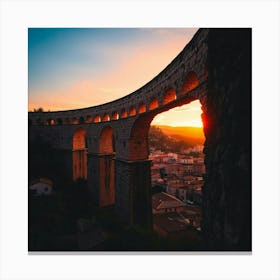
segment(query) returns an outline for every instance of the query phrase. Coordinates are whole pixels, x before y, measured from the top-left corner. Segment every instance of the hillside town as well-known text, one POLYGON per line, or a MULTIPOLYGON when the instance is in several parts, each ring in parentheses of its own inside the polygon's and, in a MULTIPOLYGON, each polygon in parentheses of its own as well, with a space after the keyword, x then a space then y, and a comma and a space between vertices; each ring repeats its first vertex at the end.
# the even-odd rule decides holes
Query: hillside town
POLYGON ((192 230, 201 231, 201 214, 202 188, 204 181, 203 176, 205 172, 203 145, 198 145, 179 153, 169 153, 151 148, 149 158, 152 162, 151 170, 152 190, 152 202, 153 224, 153 228, 155 232, 164 237, 171 239, 183 238, 192 230))

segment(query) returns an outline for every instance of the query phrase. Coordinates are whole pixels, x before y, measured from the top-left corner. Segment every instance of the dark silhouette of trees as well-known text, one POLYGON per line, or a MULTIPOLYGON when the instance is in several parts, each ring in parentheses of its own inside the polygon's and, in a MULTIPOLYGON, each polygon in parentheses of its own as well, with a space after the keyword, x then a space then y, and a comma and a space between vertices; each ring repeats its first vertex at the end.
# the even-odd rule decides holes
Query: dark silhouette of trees
POLYGON ((188 148, 192 147, 194 144, 187 141, 182 139, 178 139, 174 136, 169 136, 162 132, 162 131, 159 127, 155 126, 151 126, 150 128, 149 135, 149 146, 161 151, 166 152, 175 152, 179 153, 188 148))
POLYGON ((44 112, 44 109, 41 107, 37 108, 39 109, 34 108, 33 112, 44 112))

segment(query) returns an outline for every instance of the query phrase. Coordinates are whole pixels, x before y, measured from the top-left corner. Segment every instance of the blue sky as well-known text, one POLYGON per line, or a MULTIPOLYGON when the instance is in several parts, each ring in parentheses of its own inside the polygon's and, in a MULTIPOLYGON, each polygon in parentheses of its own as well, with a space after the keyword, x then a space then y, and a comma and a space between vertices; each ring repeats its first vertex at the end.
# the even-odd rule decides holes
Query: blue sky
POLYGON ((29 31, 29 44, 28 48, 29 66, 29 81, 30 89, 51 88, 63 87, 65 82, 79 80, 87 78, 96 78, 101 75, 105 75, 107 67, 113 67, 113 64, 121 63, 121 57, 114 55, 114 49, 121 49, 123 45, 136 44, 142 39, 149 39, 151 32, 142 33, 140 28, 138 31, 131 29, 117 29, 107 28, 103 29, 63 28, 31 28, 29 31), (108 48, 114 48, 109 52, 108 48))
POLYGON ((124 96, 136 90, 150 80, 172 61, 185 46, 198 29, 172 28, 28 28, 28 56, 29 110, 42 107, 46 110, 63 110, 93 106, 108 102, 124 96))

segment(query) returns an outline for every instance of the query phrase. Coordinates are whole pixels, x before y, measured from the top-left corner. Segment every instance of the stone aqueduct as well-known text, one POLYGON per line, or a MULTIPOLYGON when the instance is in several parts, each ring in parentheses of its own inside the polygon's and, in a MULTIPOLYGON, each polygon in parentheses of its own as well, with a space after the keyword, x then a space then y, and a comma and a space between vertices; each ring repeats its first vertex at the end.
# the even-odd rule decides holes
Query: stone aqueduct
POLYGON ((251 118, 251 29, 200 29, 177 57, 157 76, 138 90, 120 99, 98 106, 74 110, 50 112, 29 112, 29 142, 40 136, 56 150, 62 159, 62 167, 73 180, 80 178, 87 179, 88 186, 96 203, 101 206, 115 204, 115 211, 124 223, 151 226, 151 192, 150 167, 148 143, 148 133, 151 122, 156 115, 160 113, 195 100, 200 100, 202 105, 204 129, 206 140, 204 149, 206 170, 205 183, 203 191, 203 230, 208 248, 251 250, 251 244, 251 118), (236 179, 240 174, 244 180, 236 179), (243 141, 239 136, 243 132, 243 141), (241 213, 243 218, 238 217, 241 213))

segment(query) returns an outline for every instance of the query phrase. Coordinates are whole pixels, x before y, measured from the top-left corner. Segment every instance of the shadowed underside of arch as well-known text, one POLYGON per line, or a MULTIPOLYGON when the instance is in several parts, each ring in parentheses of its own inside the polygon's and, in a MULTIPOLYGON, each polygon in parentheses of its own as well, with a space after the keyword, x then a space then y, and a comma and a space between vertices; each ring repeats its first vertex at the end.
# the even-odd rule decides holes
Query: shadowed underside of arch
POLYGON ((183 84, 182 93, 185 94, 187 93, 199 85, 199 82, 197 74, 193 71, 190 71, 192 72, 189 72, 184 80, 183 84))
POLYGON ((164 95, 163 101, 163 105, 165 105, 175 100, 176 100, 177 96, 176 98, 176 91, 172 88, 168 90, 164 95))

